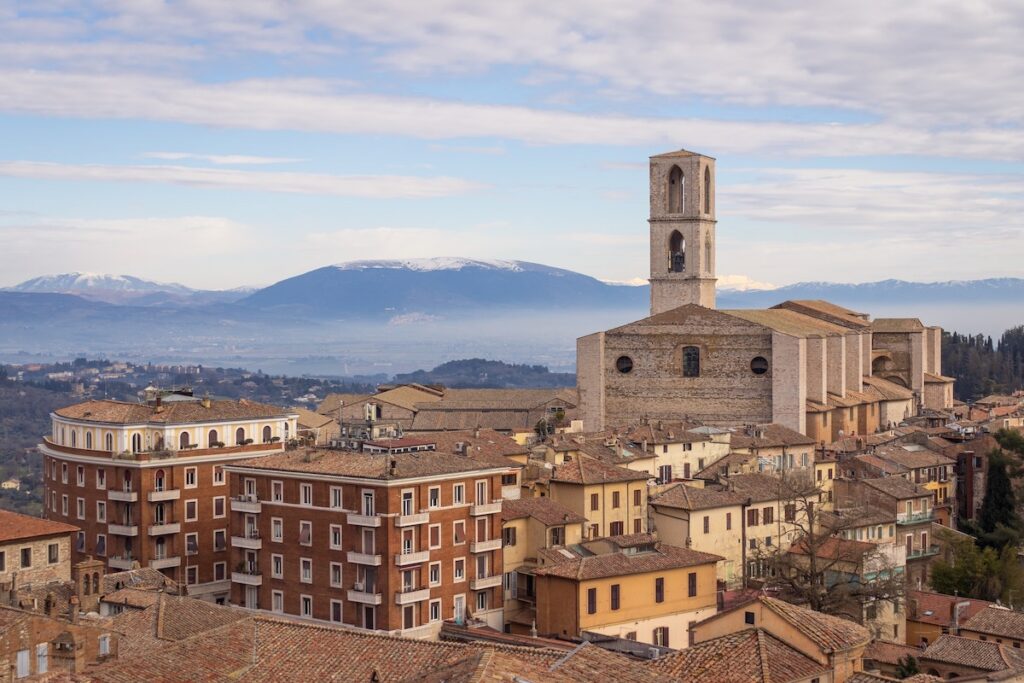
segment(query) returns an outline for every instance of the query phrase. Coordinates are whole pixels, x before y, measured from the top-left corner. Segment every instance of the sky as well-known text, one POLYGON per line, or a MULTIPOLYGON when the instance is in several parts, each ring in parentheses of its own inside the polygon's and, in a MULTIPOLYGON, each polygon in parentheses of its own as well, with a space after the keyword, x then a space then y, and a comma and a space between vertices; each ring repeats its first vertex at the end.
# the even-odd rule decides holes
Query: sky
POLYGON ((264 285, 325 265, 357 259, 457 256, 527 260, 575 270, 609 281, 638 282, 647 276, 647 157, 682 147, 717 158, 718 274, 723 286, 760 287, 806 281, 861 282, 893 278, 928 281, 1022 275, 1024 248, 1024 3, 955 0, 811 3, 563 0, 556 2, 257 0, 0 1, 0 287, 45 274, 75 271, 126 274, 214 289, 264 285))

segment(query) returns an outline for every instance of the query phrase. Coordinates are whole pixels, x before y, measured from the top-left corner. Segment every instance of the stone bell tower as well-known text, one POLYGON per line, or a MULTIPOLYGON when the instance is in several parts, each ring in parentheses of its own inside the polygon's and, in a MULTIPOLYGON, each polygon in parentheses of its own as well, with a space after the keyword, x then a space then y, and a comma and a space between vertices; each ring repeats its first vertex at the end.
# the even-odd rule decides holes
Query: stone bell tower
POLYGON ((651 315, 657 314, 687 304, 696 304, 709 308, 715 308, 715 228, 714 159, 684 150, 680 150, 650 157, 650 255, 651 315))

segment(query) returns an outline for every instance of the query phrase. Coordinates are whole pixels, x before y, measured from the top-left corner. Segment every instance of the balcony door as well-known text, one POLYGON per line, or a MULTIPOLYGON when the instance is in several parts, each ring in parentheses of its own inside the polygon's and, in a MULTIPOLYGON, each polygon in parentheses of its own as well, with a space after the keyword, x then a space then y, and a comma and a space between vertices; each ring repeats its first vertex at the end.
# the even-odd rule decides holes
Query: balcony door
POLYGON ((374 492, 367 491, 362 493, 362 514, 365 516, 373 516, 375 513, 374 492))
POLYGON ((362 553, 369 555, 375 555, 375 533, 373 529, 368 529, 364 528, 361 533, 362 541, 362 553))

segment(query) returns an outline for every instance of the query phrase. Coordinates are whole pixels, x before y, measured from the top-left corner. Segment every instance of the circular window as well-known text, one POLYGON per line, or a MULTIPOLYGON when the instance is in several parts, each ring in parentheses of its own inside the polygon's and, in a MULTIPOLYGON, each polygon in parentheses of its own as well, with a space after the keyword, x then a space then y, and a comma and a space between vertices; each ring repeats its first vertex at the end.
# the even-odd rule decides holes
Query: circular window
POLYGON ((763 375, 768 371, 769 367, 768 361, 763 357, 759 356, 752 359, 750 366, 752 372, 757 375, 763 375))
POLYGON ((631 372, 633 368, 633 362, 631 358, 627 356, 620 356, 616 361, 615 365, 617 370, 621 373, 625 374, 631 372))

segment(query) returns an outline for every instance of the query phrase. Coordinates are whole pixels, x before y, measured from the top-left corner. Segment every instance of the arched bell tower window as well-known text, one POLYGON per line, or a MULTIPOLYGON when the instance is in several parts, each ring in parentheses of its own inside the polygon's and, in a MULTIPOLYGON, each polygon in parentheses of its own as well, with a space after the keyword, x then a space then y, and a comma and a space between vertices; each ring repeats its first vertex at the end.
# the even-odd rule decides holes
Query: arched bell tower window
POLYGON ((688 346, 683 348, 682 353, 682 369, 684 377, 700 377, 700 348, 693 346, 688 346))
POLYGON ((668 268, 669 272, 682 273, 685 269, 685 240, 680 232, 677 230, 672 232, 669 241, 669 261, 668 268))
POLYGON ((711 238, 710 234, 706 236, 704 244, 705 251, 704 266, 705 269, 709 274, 712 270, 712 249, 711 238))
POLYGON ((704 213, 710 214, 711 178, 709 167, 705 167, 704 174, 704 213))
POLYGON ((677 166, 673 166, 669 174, 668 189, 668 212, 674 214, 683 213, 685 209, 685 177, 681 169, 677 166))

